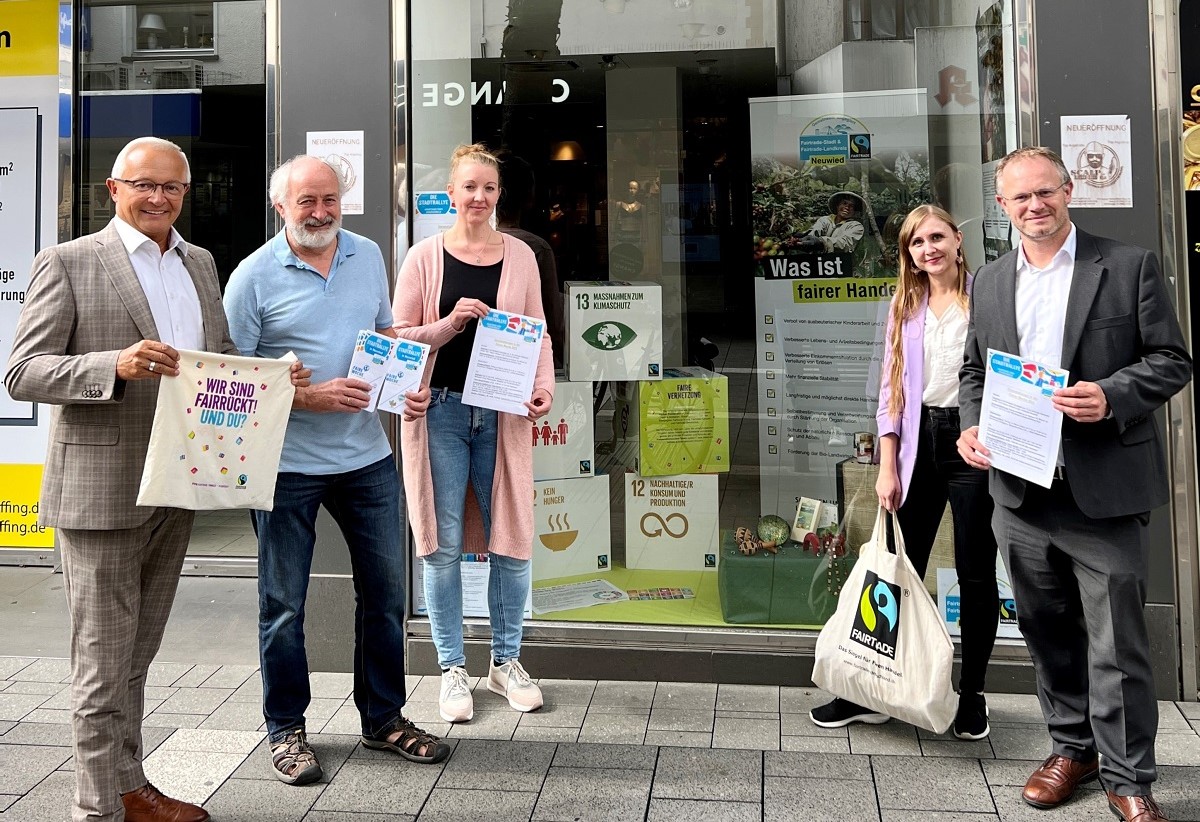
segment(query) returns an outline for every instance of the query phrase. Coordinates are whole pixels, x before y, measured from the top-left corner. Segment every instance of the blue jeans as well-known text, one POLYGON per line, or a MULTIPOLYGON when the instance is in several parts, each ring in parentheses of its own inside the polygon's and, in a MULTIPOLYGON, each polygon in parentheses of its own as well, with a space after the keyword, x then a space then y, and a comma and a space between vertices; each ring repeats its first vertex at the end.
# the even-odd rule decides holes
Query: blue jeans
POLYGON ((276 482, 273 511, 253 511, 258 542, 260 659, 264 694, 264 715, 271 741, 280 741, 290 729, 305 727, 305 711, 310 702, 309 671, 304 642, 304 611, 315 542, 315 526, 318 510, 323 504, 338 525, 350 551, 355 597, 354 697, 364 735, 375 735, 399 716, 406 699, 404 671, 404 548, 401 491, 393 457, 389 456, 367 467, 343 473, 320 476, 281 471, 276 482))
MULTIPOLYGON (((461 576, 464 512, 468 480, 473 488, 482 516, 485 535, 490 541, 492 492, 497 443, 497 411, 463 405, 460 394, 437 388, 427 414, 429 455, 434 492, 438 537, 438 551, 424 557, 424 589, 432 636, 442 669, 465 665, 461 576)), ((523 614, 531 580, 531 562, 491 553, 488 557, 490 568, 488 594, 493 660, 502 663, 519 657, 523 628, 523 614)), ((511 504, 532 504, 532 499, 505 501, 511 504)))

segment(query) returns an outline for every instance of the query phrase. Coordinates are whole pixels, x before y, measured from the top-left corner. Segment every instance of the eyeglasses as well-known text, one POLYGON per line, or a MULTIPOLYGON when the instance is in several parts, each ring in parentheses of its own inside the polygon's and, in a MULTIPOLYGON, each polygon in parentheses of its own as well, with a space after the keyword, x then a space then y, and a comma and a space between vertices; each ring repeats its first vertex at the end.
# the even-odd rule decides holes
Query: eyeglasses
POLYGON ((1040 189, 1032 192, 1023 193, 1009 197, 1000 197, 1006 202, 1021 205, 1028 204, 1035 196, 1040 201, 1047 201, 1054 197, 1068 182, 1064 182, 1053 188, 1040 189))
POLYGON ((160 188, 167 197, 178 198, 188 191, 190 184, 174 181, 163 183, 156 183, 146 179, 131 180, 116 178, 111 178, 116 181, 128 185, 136 192, 140 194, 151 194, 160 188))

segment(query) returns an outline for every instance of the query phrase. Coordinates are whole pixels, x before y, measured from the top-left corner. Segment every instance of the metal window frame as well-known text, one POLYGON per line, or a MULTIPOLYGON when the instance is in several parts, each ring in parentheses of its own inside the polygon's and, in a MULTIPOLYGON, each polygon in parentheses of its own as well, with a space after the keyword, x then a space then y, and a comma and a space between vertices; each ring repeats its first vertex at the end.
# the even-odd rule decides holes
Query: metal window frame
MULTIPOLYGON (((1167 0, 1150 0, 1148 8, 1152 61, 1156 142, 1158 146, 1158 188, 1161 193, 1162 261, 1164 276, 1176 299, 1178 318, 1186 340, 1193 339, 1190 312, 1190 277, 1185 246, 1184 199, 1180 175, 1182 127, 1178 3, 1167 0)), ((1171 511, 1175 548, 1176 609, 1178 614, 1180 675, 1183 699, 1200 700, 1200 567, 1198 547, 1197 471, 1194 396, 1190 387, 1173 397, 1167 405, 1168 427, 1166 442, 1172 494, 1171 511)))

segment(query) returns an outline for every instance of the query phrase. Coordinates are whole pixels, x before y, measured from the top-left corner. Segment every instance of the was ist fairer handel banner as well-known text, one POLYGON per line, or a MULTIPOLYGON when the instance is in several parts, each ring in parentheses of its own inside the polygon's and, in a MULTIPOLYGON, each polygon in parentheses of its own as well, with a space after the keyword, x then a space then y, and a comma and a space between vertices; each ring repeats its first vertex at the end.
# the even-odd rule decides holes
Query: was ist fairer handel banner
POLYGON ((931 199, 925 113, 927 92, 923 89, 880 92, 810 95, 750 100, 754 240, 761 512, 791 519, 801 496, 828 502, 833 515, 849 501, 839 499, 839 465, 855 459, 855 434, 873 435, 887 308, 895 287, 899 226, 910 209, 931 199))

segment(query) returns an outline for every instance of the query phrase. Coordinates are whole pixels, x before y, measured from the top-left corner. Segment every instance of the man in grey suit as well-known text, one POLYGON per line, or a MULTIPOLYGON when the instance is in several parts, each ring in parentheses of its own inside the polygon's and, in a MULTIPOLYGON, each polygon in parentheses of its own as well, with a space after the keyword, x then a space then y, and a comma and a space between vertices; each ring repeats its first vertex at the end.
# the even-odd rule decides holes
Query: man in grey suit
POLYGON ((147 670, 160 645, 194 520, 192 511, 135 505, 156 404, 159 379, 178 376, 179 348, 238 353, 229 337, 214 260, 207 251, 184 242, 173 226, 190 183, 189 163, 178 145, 154 138, 138 138, 119 152, 107 183, 118 215, 100 232, 43 250, 35 259, 27 296, 16 330, 5 385, 14 399, 54 405, 41 497, 41 522, 57 529, 71 619, 72 709, 76 782, 73 821, 98 820, 201 822, 209 818, 205 809, 167 797, 149 784, 142 768, 141 721, 147 670))
POLYGON ((1018 248, 976 273, 960 389, 962 431, 958 448, 965 461, 982 470, 990 467, 986 443, 980 441, 978 428, 988 348, 1070 370, 1070 385, 1054 393, 1053 406, 1063 413, 1062 442, 1054 482, 1048 490, 1004 471, 991 470, 990 489, 996 503, 993 524, 1013 585, 1019 624, 1035 666, 1039 697, 1052 741, 1052 754, 1030 776, 1022 796, 1032 807, 1053 808, 1068 800, 1081 782, 1101 777, 1113 813, 1129 822, 1167 819, 1151 796, 1157 712, 1143 608, 1146 602, 1149 512, 1168 500, 1167 469, 1154 412, 1190 381, 1191 361, 1155 257, 1150 252, 1078 230, 1069 219, 1072 181, 1059 155, 1035 146, 1014 151, 997 165, 997 199, 1022 237, 1018 248))

